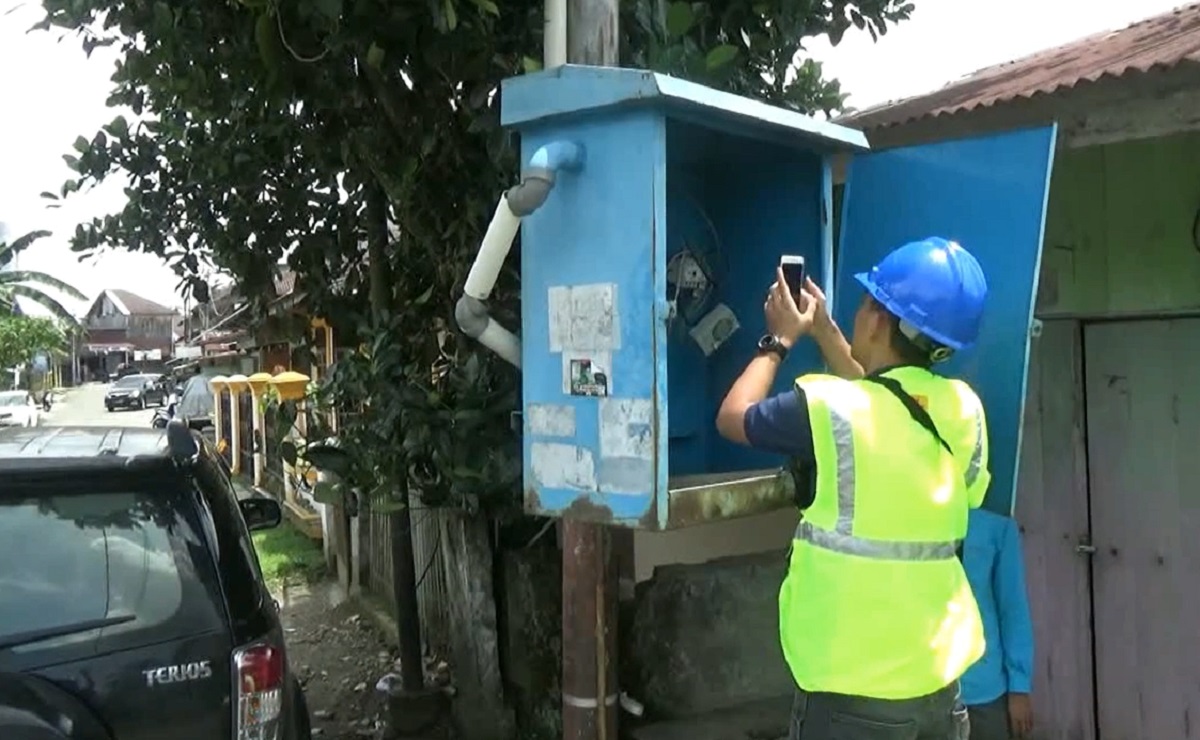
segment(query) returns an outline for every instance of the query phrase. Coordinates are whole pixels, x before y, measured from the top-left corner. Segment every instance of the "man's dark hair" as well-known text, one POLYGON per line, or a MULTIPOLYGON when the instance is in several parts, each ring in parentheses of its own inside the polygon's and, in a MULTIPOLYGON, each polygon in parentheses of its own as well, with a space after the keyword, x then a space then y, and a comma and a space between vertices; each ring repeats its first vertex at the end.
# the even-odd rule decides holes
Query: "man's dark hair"
POLYGON ((194 375, 198 375, 202 374, 202 368, 199 364, 194 367, 193 373, 194 375))

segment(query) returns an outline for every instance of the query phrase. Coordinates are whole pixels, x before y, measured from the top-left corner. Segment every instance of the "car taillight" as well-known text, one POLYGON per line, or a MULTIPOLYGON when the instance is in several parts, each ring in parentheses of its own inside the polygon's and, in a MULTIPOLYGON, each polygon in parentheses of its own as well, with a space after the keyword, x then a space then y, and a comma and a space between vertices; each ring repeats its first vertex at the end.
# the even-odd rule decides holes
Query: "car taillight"
POLYGON ((237 650, 233 658, 234 668, 237 684, 237 727, 239 740, 276 740, 280 733, 284 678, 284 655, 282 650, 270 645, 260 644, 237 650))

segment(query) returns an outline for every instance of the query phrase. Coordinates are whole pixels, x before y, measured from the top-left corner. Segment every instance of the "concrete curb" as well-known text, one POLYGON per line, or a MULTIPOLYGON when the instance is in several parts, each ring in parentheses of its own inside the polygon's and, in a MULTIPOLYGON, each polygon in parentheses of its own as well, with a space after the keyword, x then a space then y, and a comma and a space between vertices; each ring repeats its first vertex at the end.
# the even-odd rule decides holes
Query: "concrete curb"
POLYGON ((380 598, 360 592, 351 595, 350 600, 355 608, 363 615, 370 620, 390 647, 394 648, 398 647, 399 639, 398 624, 380 598))

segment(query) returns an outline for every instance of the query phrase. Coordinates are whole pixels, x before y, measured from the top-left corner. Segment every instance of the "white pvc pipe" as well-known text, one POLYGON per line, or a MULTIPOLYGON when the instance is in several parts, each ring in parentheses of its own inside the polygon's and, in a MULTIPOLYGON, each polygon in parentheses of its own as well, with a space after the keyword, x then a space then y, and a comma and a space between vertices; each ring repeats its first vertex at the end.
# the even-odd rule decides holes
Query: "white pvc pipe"
POLYGON ((521 365, 521 343, 518 337, 503 327, 496 321, 489 317, 488 323, 483 332, 477 337, 477 341, 519 369, 521 365))
POLYGON ((545 20, 544 33, 544 69, 551 69, 567 64, 567 0, 545 0, 544 11, 545 20))
POLYGON ((481 301, 488 299, 495 285, 502 267, 520 227, 520 219, 509 207, 506 195, 502 195, 481 244, 479 252, 471 268, 464 287, 465 294, 481 301))

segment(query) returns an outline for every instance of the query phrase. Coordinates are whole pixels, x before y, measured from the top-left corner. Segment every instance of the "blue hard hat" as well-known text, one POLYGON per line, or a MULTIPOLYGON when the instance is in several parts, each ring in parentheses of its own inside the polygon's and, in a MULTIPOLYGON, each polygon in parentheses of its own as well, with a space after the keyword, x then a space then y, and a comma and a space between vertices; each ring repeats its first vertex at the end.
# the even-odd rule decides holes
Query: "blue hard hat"
POLYGON ((855 274, 855 278, 875 300, 903 322, 907 322, 917 333, 954 350, 965 349, 974 343, 978 337, 987 291, 987 283, 982 267, 968 251, 956 243, 939 237, 931 237, 908 243, 892 251, 868 272, 855 274))

